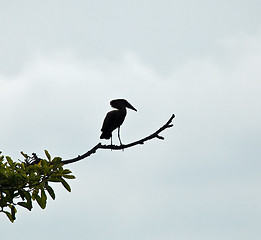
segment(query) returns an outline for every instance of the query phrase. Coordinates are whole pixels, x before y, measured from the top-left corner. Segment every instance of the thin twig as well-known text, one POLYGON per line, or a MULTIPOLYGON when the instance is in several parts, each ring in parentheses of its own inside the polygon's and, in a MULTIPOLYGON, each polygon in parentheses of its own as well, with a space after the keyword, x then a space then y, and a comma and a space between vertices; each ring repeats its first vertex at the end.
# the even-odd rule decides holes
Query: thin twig
POLYGON ((64 164, 68 164, 76 162, 88 157, 92 154, 94 154, 98 149, 102 149, 121 150, 127 148, 132 147, 136 145, 143 144, 147 141, 152 139, 157 138, 163 140, 164 140, 164 137, 160 136, 159 133, 160 133, 166 129, 174 126, 171 123, 175 116, 174 113, 167 122, 160 128, 156 131, 150 135, 137 141, 128 144, 118 145, 104 145, 100 143, 99 143, 90 150, 85 153, 82 155, 78 155, 77 157, 67 160, 63 160, 62 163, 64 164))

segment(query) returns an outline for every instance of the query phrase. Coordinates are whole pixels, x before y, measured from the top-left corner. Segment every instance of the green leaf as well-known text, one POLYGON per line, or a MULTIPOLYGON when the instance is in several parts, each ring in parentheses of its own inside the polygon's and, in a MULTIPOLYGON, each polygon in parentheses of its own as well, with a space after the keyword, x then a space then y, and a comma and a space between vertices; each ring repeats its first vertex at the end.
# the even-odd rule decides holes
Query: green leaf
POLYGON ((47 158, 48 158, 49 161, 51 161, 51 157, 48 151, 46 150, 44 150, 47 158))
POLYGON ((15 215, 17 211, 15 207, 12 205, 10 206, 9 206, 11 210, 11 215, 13 220, 17 219, 16 218, 15 215))
POLYGON ((42 159, 41 164, 42 168, 47 168, 48 166, 47 161, 43 160, 42 159))
POLYGON ((32 208, 32 204, 31 206, 28 202, 18 202, 17 204, 23 207, 28 209, 30 212, 32 208))
POLYGON ((64 174, 68 174, 72 173, 69 169, 65 169, 61 172, 64 174))
POLYGON ((62 158, 60 157, 54 157, 53 162, 61 162, 62 158))
POLYGON ((14 168, 15 166, 15 165, 12 159, 10 158, 12 157, 6 156, 6 159, 11 168, 14 168))
POLYGON ((49 178, 48 181, 51 182, 61 182, 63 180, 60 178, 49 178))
POLYGON ((39 206, 43 209, 46 207, 46 200, 37 195, 35 195, 35 198, 39 206))
POLYGON ((30 211, 32 208, 32 199, 30 193, 26 191, 24 191, 24 194, 27 201, 27 207, 30 211))
POLYGON ((12 218, 12 214, 6 211, 4 211, 4 212, 12 223, 13 223, 15 219, 12 218))
POLYGON ((20 152, 23 156, 23 157, 27 159, 29 156, 22 151, 20 152))
POLYGON ((32 201, 31 197, 30 192, 24 190, 20 190, 20 196, 24 195, 23 196, 22 200, 23 198, 23 200, 26 199, 26 202, 18 202, 17 204, 23 207, 28 209, 30 212, 32 208, 32 201))
POLYGON ((44 202, 45 202, 45 205, 46 207, 47 197, 44 189, 42 187, 41 192, 41 197, 44 202))
POLYGON ((38 195, 39 191, 39 189, 34 189, 33 193, 32 194, 32 199, 35 200, 38 195))
POLYGON ((0 200, 0 207, 3 208, 7 206, 8 205, 8 201, 7 197, 2 197, 0 200))
POLYGON ((66 189, 67 191, 71 192, 71 188, 67 182, 66 182, 63 178, 61 182, 62 184, 66 189))
POLYGON ((51 188, 53 187, 47 186, 46 189, 51 197, 52 197, 53 201, 55 198, 55 194, 53 189, 51 188))
POLYGON ((25 195, 23 190, 18 190, 18 192, 20 196, 22 199, 23 201, 25 199, 25 195))
POLYGON ((69 179, 74 179, 77 178, 73 175, 65 175, 62 177, 69 179))

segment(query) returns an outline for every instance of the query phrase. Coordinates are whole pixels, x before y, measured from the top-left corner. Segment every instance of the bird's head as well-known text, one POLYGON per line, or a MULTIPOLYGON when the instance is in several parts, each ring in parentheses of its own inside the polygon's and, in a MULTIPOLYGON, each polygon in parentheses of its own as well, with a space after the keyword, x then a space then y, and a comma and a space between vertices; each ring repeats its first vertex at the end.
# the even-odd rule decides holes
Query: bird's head
POLYGON ((135 111, 137 111, 127 100, 123 99, 114 99, 116 100, 112 100, 110 103, 110 105, 114 108, 118 109, 127 108, 131 109, 135 111))

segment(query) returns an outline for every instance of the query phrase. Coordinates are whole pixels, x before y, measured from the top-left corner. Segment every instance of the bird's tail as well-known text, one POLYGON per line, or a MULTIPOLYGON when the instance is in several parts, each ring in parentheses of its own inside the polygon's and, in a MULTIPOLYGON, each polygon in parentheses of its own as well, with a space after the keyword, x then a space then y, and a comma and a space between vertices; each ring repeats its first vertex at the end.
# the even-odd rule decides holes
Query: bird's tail
POLYGON ((102 132, 102 135, 101 133, 100 139, 110 139, 112 135, 111 132, 102 132))

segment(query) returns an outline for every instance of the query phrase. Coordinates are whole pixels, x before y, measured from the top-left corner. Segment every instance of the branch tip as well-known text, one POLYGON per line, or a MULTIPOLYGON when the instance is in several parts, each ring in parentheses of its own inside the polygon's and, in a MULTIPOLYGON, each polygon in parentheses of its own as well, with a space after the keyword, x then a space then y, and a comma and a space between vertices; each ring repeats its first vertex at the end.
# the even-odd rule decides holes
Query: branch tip
POLYGON ((164 137, 160 136, 161 135, 156 135, 157 138, 163 140, 164 140, 164 137))

